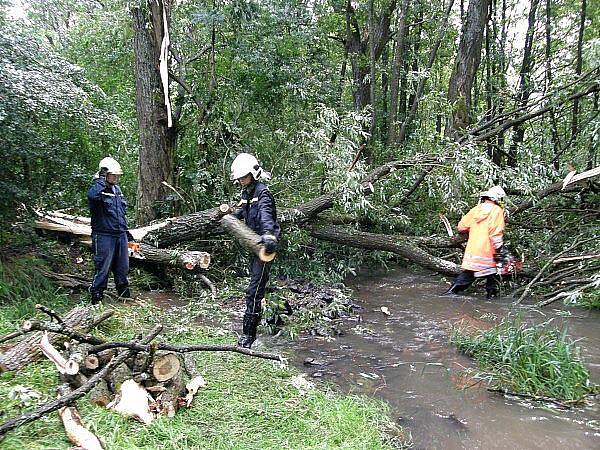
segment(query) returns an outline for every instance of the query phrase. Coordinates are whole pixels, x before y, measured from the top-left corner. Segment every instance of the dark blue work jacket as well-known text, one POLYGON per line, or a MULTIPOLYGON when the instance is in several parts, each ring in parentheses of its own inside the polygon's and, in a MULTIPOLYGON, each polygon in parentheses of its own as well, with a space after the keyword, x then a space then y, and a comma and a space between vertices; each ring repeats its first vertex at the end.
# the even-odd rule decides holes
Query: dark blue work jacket
POLYGON ((111 185, 107 183, 103 177, 95 179, 87 194, 89 207, 91 215, 91 223, 92 231, 97 233, 106 234, 117 235, 128 230, 126 215, 127 204, 120 189, 117 185, 111 185))
POLYGON ((235 213, 236 217, 244 221, 248 227, 261 236, 268 234, 273 235, 278 241, 281 233, 280 226, 277 221, 277 215, 275 201, 267 186, 262 183, 255 181, 242 191, 241 200, 239 205, 240 209, 235 213))

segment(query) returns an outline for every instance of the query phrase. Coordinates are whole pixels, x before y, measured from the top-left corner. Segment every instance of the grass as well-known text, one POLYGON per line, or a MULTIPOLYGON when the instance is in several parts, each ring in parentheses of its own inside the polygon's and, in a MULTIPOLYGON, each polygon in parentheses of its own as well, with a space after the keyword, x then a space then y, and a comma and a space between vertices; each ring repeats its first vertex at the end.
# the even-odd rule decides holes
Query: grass
POLYGON ((563 401, 576 403, 582 401, 587 395, 598 391, 598 386, 590 382, 589 373, 582 361, 579 348, 569 338, 565 330, 561 332, 553 328, 549 322, 537 325, 528 325, 518 318, 504 320, 491 329, 473 334, 466 333, 458 328, 453 330, 451 341, 460 351, 476 359, 484 371, 483 376, 491 380, 500 387, 511 391, 530 395, 551 397, 563 401))
MULTIPOLYGON (((402 431, 390 420, 384 403, 359 396, 341 395, 321 386, 303 394, 290 383, 298 371, 267 361, 250 358, 235 354, 206 352, 195 355, 198 368, 209 384, 198 393, 191 409, 181 409, 173 419, 162 418, 146 426, 92 404, 85 398, 77 403, 84 422, 105 442, 106 448, 131 449, 219 449, 320 448, 379 449, 406 446, 406 440, 402 431)), ((167 328, 160 338, 175 343, 232 343, 236 337, 226 330, 194 326, 192 318, 199 305, 193 303, 167 312, 151 305, 110 305, 116 312, 115 316, 101 325, 95 334, 112 339, 131 338, 134 334, 148 330, 155 323, 163 323, 167 328)), ((56 370, 45 360, 16 373, 0 374, 0 423, 54 398, 57 381, 56 370), (15 385, 28 386, 43 395, 27 407, 8 397, 15 385)), ((8 433, 0 444, 1 449, 66 449, 70 446, 56 412, 42 419, 20 427, 8 433)), ((35 315, 32 307, 21 307, 22 297, 15 297, 9 302, 4 302, 0 308, 0 334, 16 329, 12 321, 35 315)), ((28 294, 30 299, 61 311, 71 309, 76 302, 41 285, 28 294)))

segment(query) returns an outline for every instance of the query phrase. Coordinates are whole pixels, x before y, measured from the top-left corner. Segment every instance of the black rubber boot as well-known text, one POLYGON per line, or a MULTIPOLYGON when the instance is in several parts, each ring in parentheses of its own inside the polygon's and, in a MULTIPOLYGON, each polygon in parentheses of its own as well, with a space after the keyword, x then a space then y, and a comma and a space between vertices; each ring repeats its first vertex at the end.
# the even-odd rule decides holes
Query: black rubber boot
POLYGON ((258 325, 260 320, 260 314, 245 314, 243 321, 243 333, 240 337, 238 341, 238 346, 246 348, 251 348, 252 345, 256 338, 256 334, 258 325))
POLYGON ((91 304, 94 305, 99 304, 103 299, 103 292, 101 291, 91 291, 91 304))
POLYGON ((117 285, 116 288, 118 294, 120 298, 131 298, 131 293, 128 285, 117 285))

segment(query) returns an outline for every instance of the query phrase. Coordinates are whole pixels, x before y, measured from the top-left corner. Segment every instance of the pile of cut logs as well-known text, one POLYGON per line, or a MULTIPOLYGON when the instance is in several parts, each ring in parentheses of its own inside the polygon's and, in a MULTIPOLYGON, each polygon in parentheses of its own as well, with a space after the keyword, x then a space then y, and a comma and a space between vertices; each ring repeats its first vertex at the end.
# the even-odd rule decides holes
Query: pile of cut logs
POLYGON ((147 424, 162 415, 172 417, 181 406, 190 407, 196 392, 207 384, 190 357, 190 352, 205 351, 226 351, 271 360, 284 361, 279 355, 242 348, 231 345, 174 345, 164 342, 153 342, 162 331, 162 326, 155 326, 145 336, 139 335, 128 341, 116 342, 107 341, 88 332, 113 314, 109 310, 95 317, 93 307, 76 307, 62 317, 52 310, 41 305, 37 305, 38 310, 48 315, 50 320, 26 320, 20 330, 0 338, 0 344, 21 337, 19 342, 0 353, 0 372, 18 370, 45 356, 55 364, 60 380, 57 399, 44 404, 35 410, 9 420, 0 425, 0 436, 21 425, 38 419, 51 412, 58 410, 70 440, 77 446, 85 448, 103 448, 100 440, 84 427, 74 404, 76 400, 86 395, 96 404, 109 408, 147 424))

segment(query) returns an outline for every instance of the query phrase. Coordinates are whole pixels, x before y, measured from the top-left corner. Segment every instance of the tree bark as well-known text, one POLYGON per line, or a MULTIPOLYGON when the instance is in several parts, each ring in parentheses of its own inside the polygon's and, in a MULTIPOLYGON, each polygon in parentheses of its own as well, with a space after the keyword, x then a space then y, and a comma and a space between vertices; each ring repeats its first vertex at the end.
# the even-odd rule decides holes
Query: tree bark
POLYGON ((142 0, 139 6, 132 8, 133 26, 134 31, 133 42, 135 61, 134 73, 136 82, 136 105, 140 142, 138 173, 137 206, 137 223, 141 225, 146 224, 160 216, 160 203, 165 201, 169 191, 162 184, 163 180, 173 185, 174 146, 176 141, 175 129, 169 129, 167 114, 159 71, 158 72, 161 45, 164 35, 163 8, 168 15, 168 0, 147 1, 142 0))
POLYGON ((479 66, 481 58, 481 51, 484 31, 487 20, 490 0, 470 0, 465 23, 463 27, 457 55, 449 83, 448 94, 448 101, 452 104, 453 110, 447 132, 448 136, 454 136, 469 125, 471 112, 471 94, 474 78, 479 66))
POLYGON ((311 235, 318 239, 359 248, 388 251, 396 254, 409 261, 431 270, 447 275, 457 275, 461 270, 458 265, 427 253, 419 247, 412 239, 401 236, 390 236, 363 232, 354 230, 349 230, 330 226, 328 227, 311 228, 311 235))
POLYGON ((221 220, 221 224, 224 230, 234 237, 242 246, 258 256, 261 261, 266 262, 272 261, 276 255, 275 253, 266 253, 264 246, 261 242, 261 237, 253 231, 242 222, 234 216, 230 214, 225 216, 221 220))
POLYGON ((378 61, 383 51, 389 40, 389 30, 391 18, 396 6, 396 0, 393 0, 387 5, 382 13, 378 23, 370 33, 363 37, 361 31, 354 7, 352 6, 352 2, 348 0, 346 4, 345 12, 347 25, 346 30, 345 45, 351 65, 354 87, 353 96, 355 109, 361 110, 370 103, 370 85, 376 80, 367 80, 366 77, 371 71, 371 60, 378 61), (373 40, 372 45, 372 59, 367 50, 371 44, 368 40, 373 40))
POLYGON ((224 215, 229 213, 229 211, 223 211, 219 206, 202 211, 170 219, 165 222, 165 225, 150 232, 144 236, 143 241, 153 245, 159 248, 167 247, 184 241, 206 236, 216 229, 219 225, 219 221, 224 215))
MULTIPOLYGON (((40 331, 32 333, 27 336, 14 346, 4 353, 0 355, 0 372, 11 371, 17 370, 40 358, 42 354, 39 344, 42 338, 44 333, 40 331)), ((91 308, 77 307, 67 313, 63 319, 66 326, 71 329, 80 330, 86 330, 94 321, 91 308)), ((62 335, 51 333, 49 336, 50 343, 55 344, 64 340, 62 335)))

